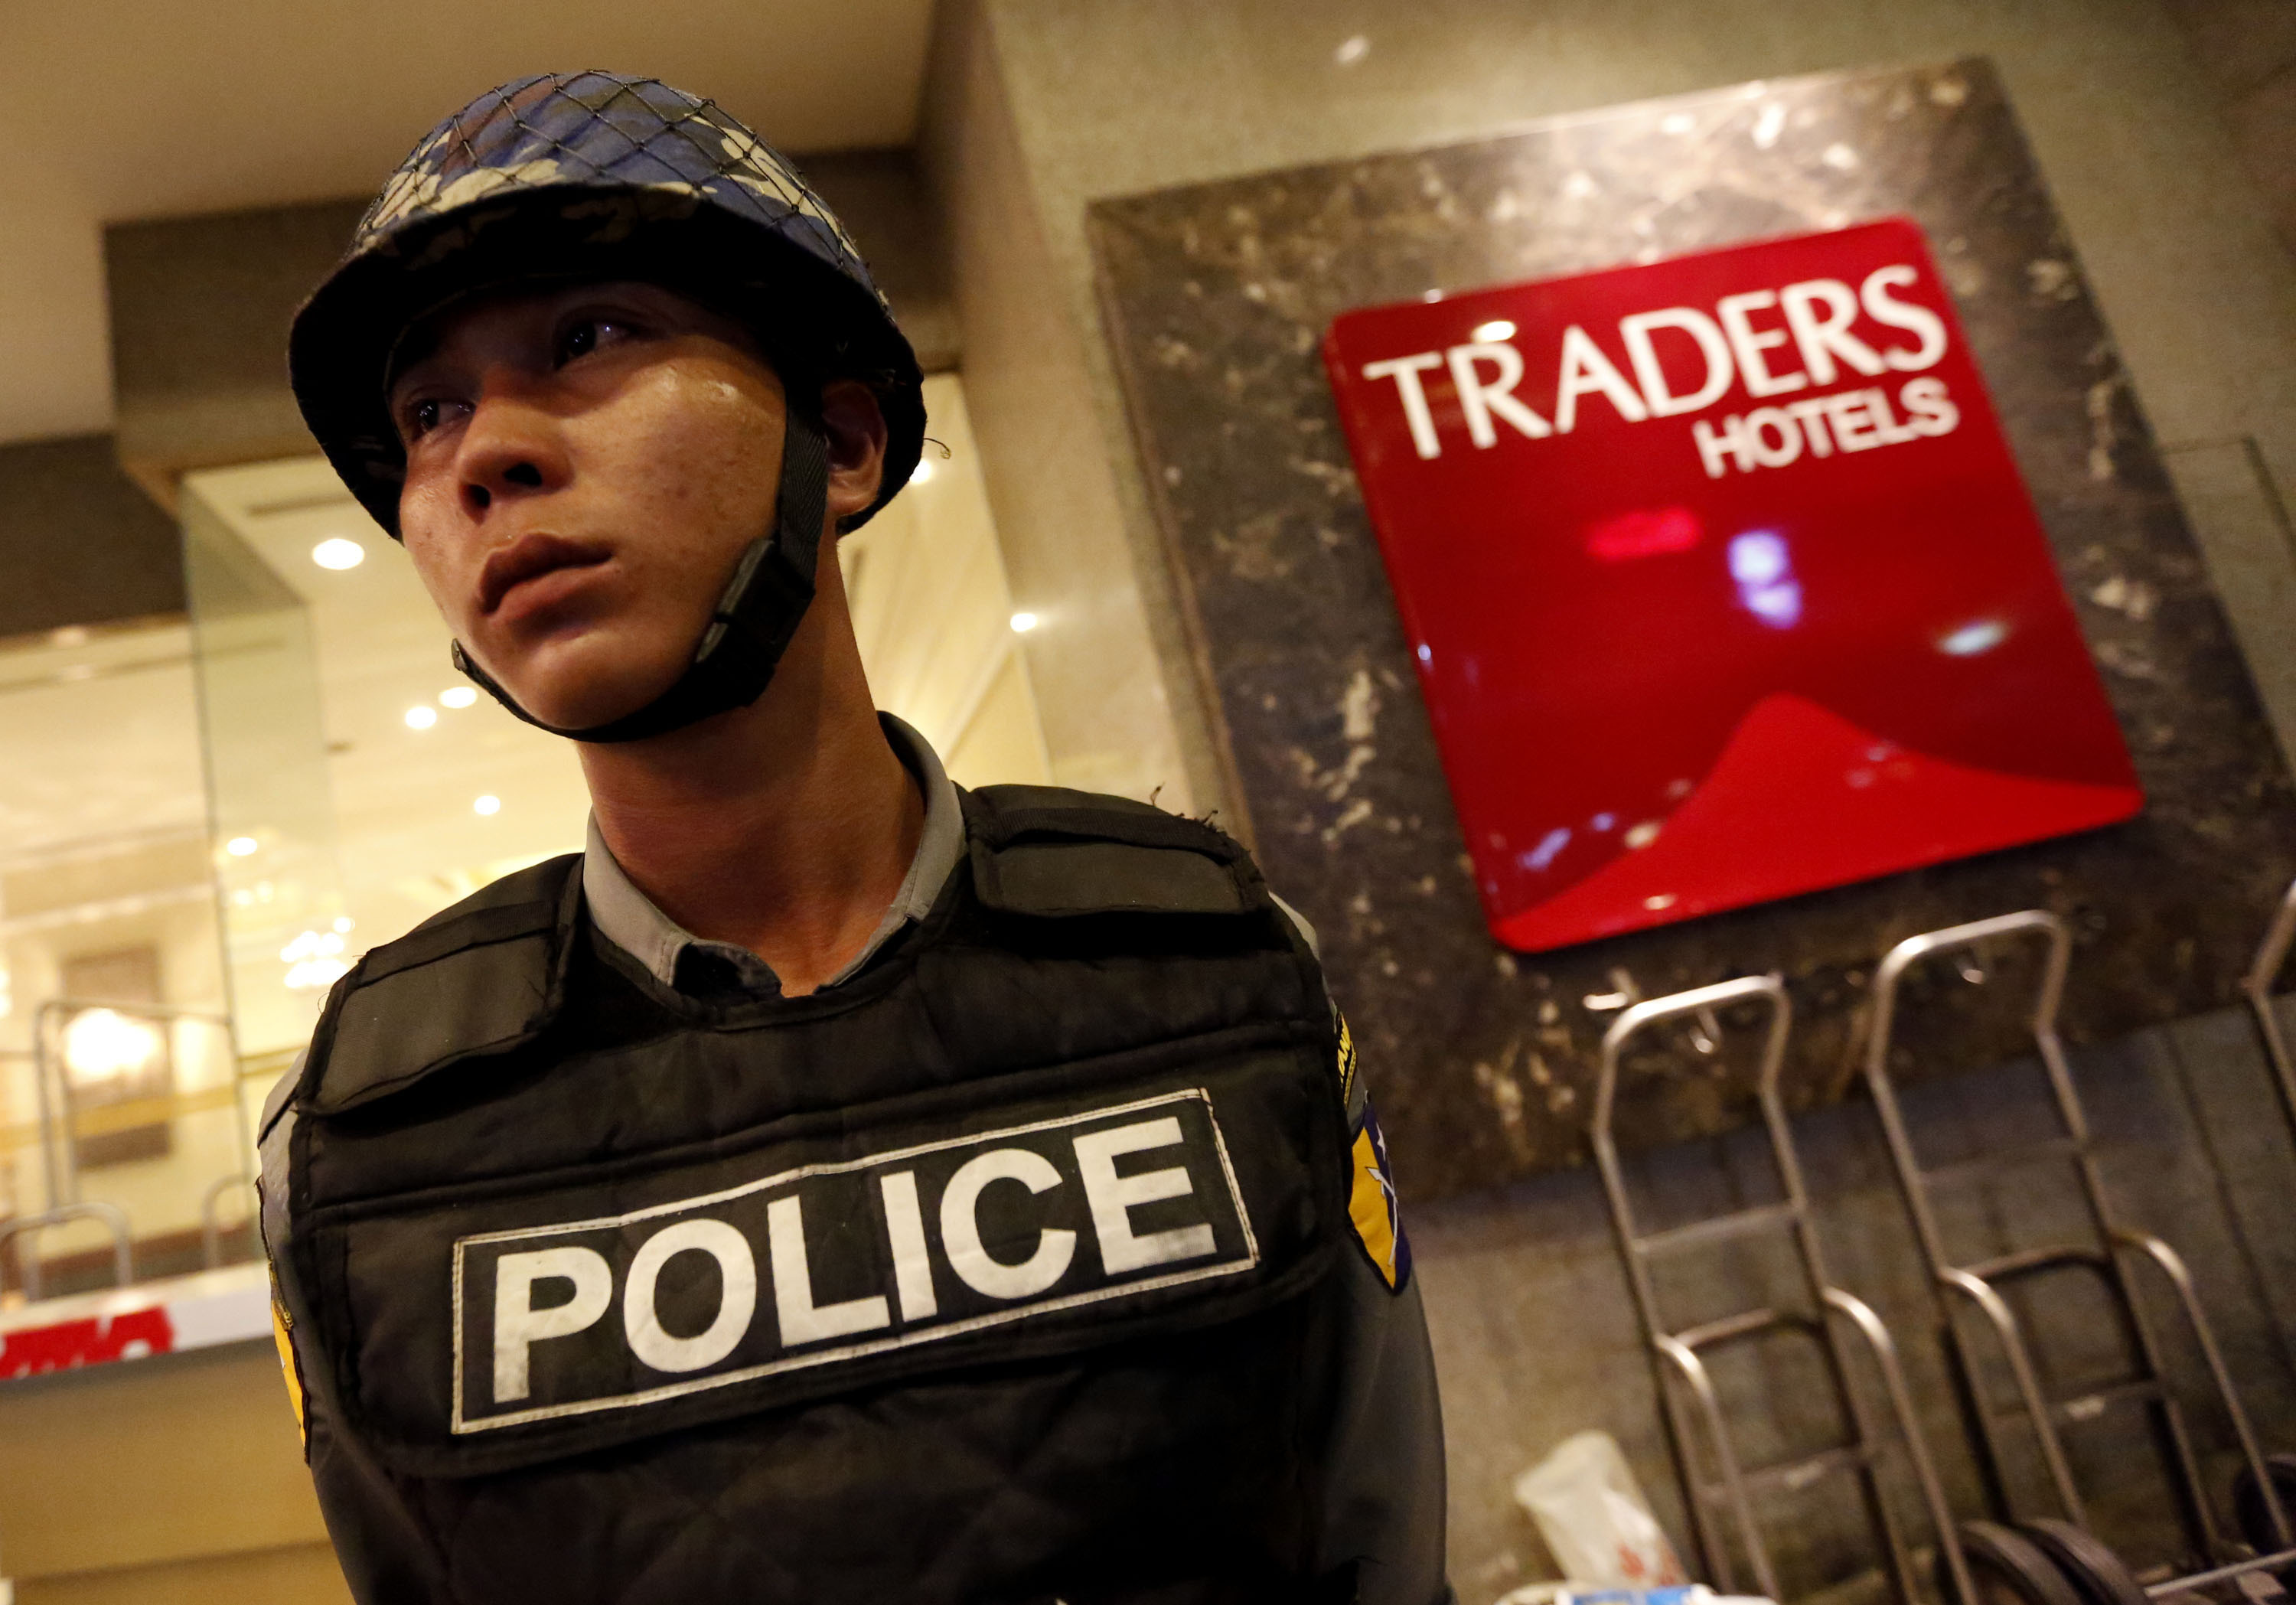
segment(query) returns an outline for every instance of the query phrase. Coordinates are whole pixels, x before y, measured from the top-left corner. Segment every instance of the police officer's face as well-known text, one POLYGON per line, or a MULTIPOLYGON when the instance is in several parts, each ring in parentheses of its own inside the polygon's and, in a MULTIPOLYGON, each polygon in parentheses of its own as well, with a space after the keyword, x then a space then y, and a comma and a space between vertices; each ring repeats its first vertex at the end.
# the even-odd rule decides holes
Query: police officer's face
MULTIPOLYGON (((527 710, 551 725, 580 727, 619 717, 659 695, 682 671, 741 551, 770 527, 775 505, 784 417, 783 387, 745 329, 704 307, 656 285, 616 283, 488 298, 457 308, 417 332, 416 357, 394 379, 389 401, 408 458, 399 513, 406 545, 455 635, 527 710)), ((860 385, 833 384, 824 395, 832 520, 873 500, 884 438, 873 397, 860 385)))

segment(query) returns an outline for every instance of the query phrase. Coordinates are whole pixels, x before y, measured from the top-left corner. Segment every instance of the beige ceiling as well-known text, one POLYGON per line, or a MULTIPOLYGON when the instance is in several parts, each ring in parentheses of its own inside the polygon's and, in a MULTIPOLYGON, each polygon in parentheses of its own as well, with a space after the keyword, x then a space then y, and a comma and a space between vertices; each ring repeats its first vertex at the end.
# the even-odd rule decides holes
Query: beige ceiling
POLYGON ((0 441, 105 430, 111 420, 101 237, 103 224, 357 194, 371 191, 430 125, 492 84, 528 72, 599 67, 655 76, 720 102, 771 141, 796 151, 904 145, 914 136, 932 0, 395 0, 385 5, 271 0, 0 0, 0 441))

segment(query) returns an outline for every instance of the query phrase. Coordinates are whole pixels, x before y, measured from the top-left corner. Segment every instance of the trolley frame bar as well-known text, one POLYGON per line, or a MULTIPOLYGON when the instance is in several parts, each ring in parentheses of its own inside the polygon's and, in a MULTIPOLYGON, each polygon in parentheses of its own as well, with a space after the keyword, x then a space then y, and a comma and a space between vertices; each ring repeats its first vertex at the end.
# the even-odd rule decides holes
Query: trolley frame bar
POLYGON ((2056 1427, 2059 1406, 2043 1390, 2020 1322, 1998 1290, 2005 1281, 2076 1265, 2095 1272, 2114 1300, 2141 1368, 2134 1382, 2088 1396, 2139 1397, 2148 1404, 2167 1443, 2163 1460, 2202 1559, 2213 1560, 2221 1552, 2214 1519, 2180 1406, 2168 1387, 2158 1341, 2144 1317, 2125 1254, 2140 1256, 2166 1277, 2196 1341, 2245 1462, 2260 1482, 2280 1544, 2289 1544, 2287 1516, 2271 1486, 2262 1453, 2184 1261, 2162 1239, 2120 1224, 2111 1208, 2095 1155, 2089 1128, 2055 1026, 2071 952, 2070 931, 2062 920, 2046 911, 2030 910, 1914 936, 1892 946, 1874 973, 1875 1013, 1865 1059, 1865 1075, 1882 1124, 1899 1187, 1939 1292, 1942 1325, 1968 1383, 1983 1452, 1992 1463, 1996 1488, 2004 1461, 1997 1414, 1979 1394, 1977 1357, 1955 1315, 1950 1294, 1972 1305, 1993 1328, 2059 1505, 2067 1518, 2085 1527, 2087 1515, 2056 1427), (2073 1245, 2014 1254, 1984 1265, 1958 1265, 1949 1257, 1930 1196, 1932 1175, 1921 1167, 1888 1068, 1900 983, 1911 966, 1939 954, 1972 952, 1996 941, 2038 938, 2046 944, 2043 976, 2027 1022, 2066 1136, 2044 1147, 2070 1159, 2097 1241, 2094 1248, 2073 1245))
POLYGON ((2296 1135, 2296 1060, 2272 1006, 2271 987, 2286 963, 2292 946, 2296 945, 2296 881, 2292 881, 2276 910, 2242 985, 2265 1050, 2285 1117, 2296 1135))
POLYGON ((1726 1510, 1762 1593, 1780 1596, 1775 1565, 1752 1511, 1749 1482, 1846 1470, 1857 1472, 1869 1519, 1882 1538, 1887 1570, 1903 1605, 1920 1601, 1912 1559, 1879 1475, 1882 1443, 1866 1400, 1850 1382, 1849 1347, 1833 1314, 1857 1331, 1882 1377, 1890 1408, 1953 1581, 1965 1601, 1975 1599, 1949 1511, 1919 1428, 1895 1344, 1878 1314, 1853 1295, 1833 1285, 1826 1273, 1779 1085, 1792 1011, 1782 979, 1775 974, 1726 982, 1632 1004, 1604 1034, 1590 1137, 1630 1289, 1648 1347, 1669 1445, 1702 1564, 1724 1593, 1735 1592, 1735 1569, 1716 1511, 1726 1510), (1690 1016, 1702 1035, 1701 1052, 1719 1046, 1719 1011, 1740 1003, 1767 1004, 1769 1020, 1760 1060, 1758 1095, 1784 1200, 1653 1233, 1638 1232, 1612 1126, 1622 1054, 1628 1043, 1652 1026, 1690 1016), (1773 1331, 1799 1330, 1817 1339, 1849 1436, 1846 1443, 1773 1468, 1742 1469, 1702 1351, 1773 1331), (1667 1329, 1660 1311, 1651 1265, 1656 1255, 1783 1225, 1790 1229, 1811 1309, 1806 1314, 1757 1310, 1678 1331, 1667 1329), (1692 1451, 1693 1418, 1719 1475, 1714 1482, 1702 1480, 1692 1451), (1694 1419, 1681 1398, 1685 1388, 1696 1408, 1694 1419))

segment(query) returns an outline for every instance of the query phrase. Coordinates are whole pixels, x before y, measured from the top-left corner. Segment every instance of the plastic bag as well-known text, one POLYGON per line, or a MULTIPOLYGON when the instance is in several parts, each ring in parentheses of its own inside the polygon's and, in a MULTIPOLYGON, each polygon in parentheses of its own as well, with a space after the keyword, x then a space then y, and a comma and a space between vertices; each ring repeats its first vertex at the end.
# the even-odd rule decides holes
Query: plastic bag
POLYGON ((1568 1583, 1546 1582, 1525 1585, 1501 1597, 1495 1605, 1778 1605, 1766 1596, 1718 1595, 1702 1584, 1651 1588, 1586 1588, 1568 1583))
POLYGON ((1689 1582, 1678 1556, 1653 1516, 1617 1442, 1606 1432, 1587 1430, 1565 1439, 1545 1460, 1516 1478, 1514 1498, 1529 1511, 1572 1588, 1588 1592, 1606 1587, 1648 1590, 1683 1586, 1689 1582))

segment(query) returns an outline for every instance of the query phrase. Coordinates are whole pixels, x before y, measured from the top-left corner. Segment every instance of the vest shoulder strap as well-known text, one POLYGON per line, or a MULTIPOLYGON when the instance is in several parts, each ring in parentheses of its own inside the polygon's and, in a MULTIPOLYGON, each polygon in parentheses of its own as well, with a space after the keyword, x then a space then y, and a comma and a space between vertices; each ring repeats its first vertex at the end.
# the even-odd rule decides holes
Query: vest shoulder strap
POLYGON ((964 794, 975 896, 982 905, 998 913, 1050 918, 1116 914, 1246 915, 1262 913, 1267 902, 1256 869, 1240 844, 1215 828, 1130 799, 1053 787, 999 784, 964 794))
MULTIPOLYGON (((303 1106, 322 1116, 379 1099, 454 1062, 515 1047, 539 1033, 554 1015, 570 937, 579 923, 579 855, 568 855, 507 876, 368 954, 337 985, 322 1016, 298 1092, 303 1106)), ((975 897, 996 913, 1054 919, 1101 915, 1263 916, 1272 905, 1245 849, 1218 829, 1125 798, 1049 787, 1004 785, 963 794, 975 897)))
POLYGON ((559 979, 579 894, 579 855, 565 855, 503 878, 425 921, 404 937, 370 951, 332 991, 318 1026, 299 1091, 306 1106, 322 1115, 339 1112, 394 1091, 454 1060, 507 1048, 535 1035, 554 1013, 559 979))

